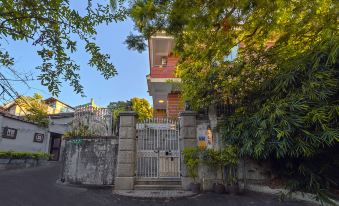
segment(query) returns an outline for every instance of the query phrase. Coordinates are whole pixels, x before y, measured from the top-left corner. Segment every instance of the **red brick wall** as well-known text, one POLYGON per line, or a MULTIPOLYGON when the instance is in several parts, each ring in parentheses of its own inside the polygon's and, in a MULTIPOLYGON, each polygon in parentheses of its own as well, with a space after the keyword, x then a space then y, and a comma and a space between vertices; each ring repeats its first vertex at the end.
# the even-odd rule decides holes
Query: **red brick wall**
POLYGON ((157 118, 162 118, 167 117, 166 110, 164 109, 158 109, 153 111, 153 116, 157 118))
POLYGON ((175 67, 179 59, 178 57, 168 57, 167 60, 167 66, 170 67, 175 67))
POLYGON ((183 102, 182 104, 180 93, 169 93, 167 99, 167 116, 171 118, 177 118, 180 112, 183 111, 183 102))
POLYGON ((150 75, 153 78, 175 78, 175 73, 176 65, 177 63, 179 58, 177 57, 168 57, 167 61, 167 65, 163 67, 156 66, 151 68, 150 75))

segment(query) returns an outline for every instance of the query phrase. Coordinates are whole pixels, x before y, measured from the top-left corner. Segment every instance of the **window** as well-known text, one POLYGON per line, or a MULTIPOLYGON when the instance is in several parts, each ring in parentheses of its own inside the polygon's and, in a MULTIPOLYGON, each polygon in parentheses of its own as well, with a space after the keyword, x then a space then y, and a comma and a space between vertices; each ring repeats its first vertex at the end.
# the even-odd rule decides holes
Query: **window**
POLYGON ((3 138, 12 139, 16 139, 17 133, 17 129, 6 127, 4 127, 3 132, 2 138, 3 136, 3 138))
POLYGON ((161 66, 166 66, 167 64, 167 57, 161 57, 161 66))
POLYGON ((56 103, 55 102, 48 105, 54 109, 56 108, 56 103))

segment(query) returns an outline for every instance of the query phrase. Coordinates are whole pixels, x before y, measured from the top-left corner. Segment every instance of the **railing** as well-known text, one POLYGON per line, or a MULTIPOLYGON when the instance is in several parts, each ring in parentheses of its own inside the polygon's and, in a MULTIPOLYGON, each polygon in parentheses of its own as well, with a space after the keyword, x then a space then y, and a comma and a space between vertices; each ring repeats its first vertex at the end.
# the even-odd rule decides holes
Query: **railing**
POLYGON ((176 70, 175 66, 166 66, 162 67, 151 67, 150 77, 155 78, 173 78, 177 77, 175 75, 175 70, 176 70))
POLYGON ((74 117, 81 117, 83 116, 90 115, 95 118, 99 120, 101 119, 105 119, 109 116, 112 116, 112 110, 107 108, 98 108, 90 106, 81 106, 77 108, 76 108, 74 117))
POLYGON ((90 105, 88 106, 81 106, 77 108, 76 109, 74 114, 73 127, 75 127, 78 125, 86 125, 88 126, 90 131, 96 135, 101 136, 111 136, 112 134, 112 113, 111 109, 105 108, 95 108, 90 105))
POLYGON ((235 110, 235 105, 227 104, 220 104, 216 105, 216 111, 217 117, 221 117, 230 115, 234 114, 235 110))

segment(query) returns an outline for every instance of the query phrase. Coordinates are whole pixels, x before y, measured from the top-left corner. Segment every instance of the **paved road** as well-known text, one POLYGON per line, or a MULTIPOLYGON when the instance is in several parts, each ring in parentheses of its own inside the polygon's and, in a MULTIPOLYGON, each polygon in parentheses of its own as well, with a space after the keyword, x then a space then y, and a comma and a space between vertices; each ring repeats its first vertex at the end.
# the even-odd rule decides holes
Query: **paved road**
POLYGON ((60 165, 57 164, 38 168, 6 171, 0 171, 0 206, 87 206, 131 206, 135 205, 142 206, 162 205, 175 206, 229 206, 244 206, 250 205, 254 206, 275 205, 284 205, 288 206, 311 205, 301 202, 288 202, 280 203, 276 197, 257 193, 249 193, 245 195, 238 196, 209 194, 204 194, 193 197, 178 199, 154 200, 136 199, 123 197, 112 195, 111 189, 90 189, 60 185, 56 183, 60 169, 60 165))

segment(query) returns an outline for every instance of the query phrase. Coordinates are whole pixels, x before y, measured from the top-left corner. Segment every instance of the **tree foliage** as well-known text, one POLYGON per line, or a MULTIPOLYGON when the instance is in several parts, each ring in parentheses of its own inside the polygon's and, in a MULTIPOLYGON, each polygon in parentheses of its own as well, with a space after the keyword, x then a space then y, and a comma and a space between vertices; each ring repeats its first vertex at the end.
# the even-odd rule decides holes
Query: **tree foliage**
POLYGON ((35 93, 32 97, 28 96, 21 96, 20 98, 16 99, 16 102, 20 108, 25 114, 25 118, 29 120, 37 123, 41 126, 47 127, 49 123, 48 114, 48 105, 44 102, 43 98, 44 97, 37 93, 35 93))
MULTIPOLYGON (((140 43, 140 35, 145 40, 161 30, 176 38, 176 51, 181 58, 177 68, 177 74, 182 80, 181 86, 184 99, 197 109, 220 103, 230 103, 237 106, 235 113, 227 117, 221 126, 226 143, 238 146, 241 154, 260 159, 271 159, 284 165, 285 171, 289 171, 289 177, 298 176, 300 181, 292 187, 315 193, 321 198, 335 182, 325 175, 306 164, 337 145, 339 141, 339 110, 338 35, 337 31, 338 9, 338 2, 330 0, 299 1, 283 0, 270 1, 266 0, 244 0, 238 1, 210 0, 205 1, 193 0, 174 0, 164 1, 136 0, 131 4, 130 13, 140 34, 128 37, 134 40, 132 46, 140 43), (233 47, 239 47, 237 58, 230 60, 229 55, 233 47)), ((323 160, 318 166, 325 165, 332 160, 323 160)), ((334 170, 339 171, 337 165, 334 170)))
POLYGON ((108 106, 108 108, 112 108, 113 118, 116 121, 120 112, 126 111, 129 109, 136 112, 138 116, 139 119, 142 120, 147 118, 151 118, 153 115, 153 110, 149 103, 146 99, 134 97, 134 98, 131 99, 130 102, 124 101, 110 102, 108 106))
MULTIPOLYGON (((102 52, 94 40, 97 34, 96 27, 102 24, 107 24, 125 19, 125 11, 122 5, 123 1, 119 0, 105 3, 88 0, 85 12, 79 11, 70 7, 69 0, 7 0, 0 2, 0 66, 7 69, 15 67, 15 60, 7 50, 5 46, 7 39, 18 41, 25 41, 38 49, 38 54, 42 60, 42 64, 36 68, 40 73, 37 79, 41 80, 42 85, 47 86, 49 90, 53 95, 57 95, 60 91, 61 79, 66 81, 73 87, 75 92, 83 94, 83 88, 79 81, 80 77, 79 72, 80 68, 79 64, 72 59, 74 53, 79 50, 79 45, 84 44, 85 51, 90 57, 87 65, 95 68, 107 79, 115 76, 117 72, 114 66, 110 61, 110 56, 102 52)), ((1 86, 5 90, 14 93, 11 87, 2 82, 1 86)), ((9 80, 8 74, 0 80, 9 80)), ((16 70, 14 68, 14 76, 18 77, 16 70)), ((5 75, 5 71, 0 74, 5 75)), ((17 79, 24 80, 22 77, 17 79)))
POLYGON ((137 113, 138 117, 139 120, 143 120, 149 118, 151 118, 153 115, 153 110, 149 103, 146 99, 142 98, 139 98, 135 97, 131 99, 132 109, 134 111, 137 113))
POLYGON ((112 109, 112 112, 113 120, 117 120, 118 117, 120 112, 126 111, 126 110, 128 103, 127 101, 119 101, 115 102, 110 102, 108 106, 106 107, 112 109))

